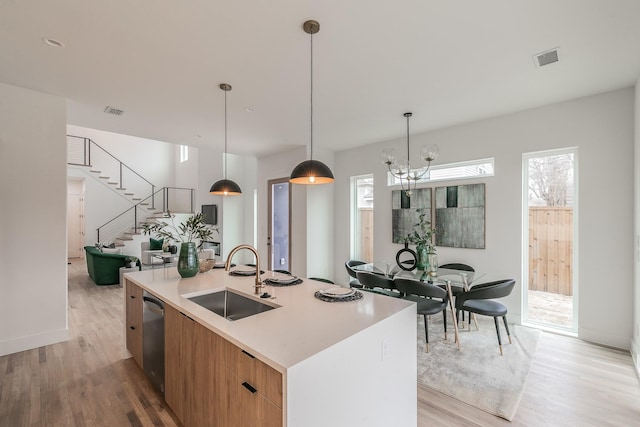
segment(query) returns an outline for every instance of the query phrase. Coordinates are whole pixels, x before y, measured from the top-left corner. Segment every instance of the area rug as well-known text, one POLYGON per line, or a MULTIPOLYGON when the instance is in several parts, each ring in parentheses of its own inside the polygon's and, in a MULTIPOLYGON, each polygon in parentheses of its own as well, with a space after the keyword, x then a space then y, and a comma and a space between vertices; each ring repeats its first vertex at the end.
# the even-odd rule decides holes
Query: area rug
POLYGON ((517 325, 509 324, 513 345, 509 343, 501 321, 501 335, 503 339, 503 356, 500 355, 493 319, 482 316, 477 316, 479 331, 472 325, 470 332, 466 328, 460 331, 461 351, 454 342, 454 330, 448 315, 448 340, 444 341, 444 335, 441 315, 431 316, 429 321, 430 353, 425 352, 424 324, 422 316, 418 316, 418 384, 442 393, 489 413, 511 421, 515 415, 534 356, 540 339, 541 331, 517 325))

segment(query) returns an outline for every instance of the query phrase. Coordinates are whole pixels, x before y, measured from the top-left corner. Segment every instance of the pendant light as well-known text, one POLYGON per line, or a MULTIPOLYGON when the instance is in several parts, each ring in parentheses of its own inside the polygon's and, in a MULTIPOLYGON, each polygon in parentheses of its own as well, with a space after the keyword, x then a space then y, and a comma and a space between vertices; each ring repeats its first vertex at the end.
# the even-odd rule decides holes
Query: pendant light
POLYGON ((225 136, 224 140, 225 144, 224 149, 224 179, 218 181, 213 184, 210 190, 210 194, 227 196, 228 195, 240 195, 242 192, 238 184, 231 180, 227 180, 227 92, 232 89, 231 85, 224 83, 219 85, 220 89, 224 91, 225 95, 225 136))
POLYGON ((393 177, 400 180, 401 187, 405 194, 410 197, 416 188, 417 182, 425 176, 429 171, 432 162, 438 158, 439 154, 439 150, 438 146, 434 144, 422 147, 420 153, 421 158, 427 163, 426 167, 419 170, 412 169, 410 161, 410 149, 409 140, 410 136, 409 127, 409 120, 412 116, 412 112, 408 112, 403 114, 407 122, 407 159, 398 159, 394 149, 386 149, 381 152, 381 160, 383 164, 387 166, 389 171, 393 177))
POLYGON ((322 184, 334 182, 334 177, 329 167, 323 163, 317 160, 313 160, 313 35, 319 31, 320 27, 318 22, 314 20, 310 20, 303 23, 303 28, 306 33, 310 34, 311 46, 311 98, 310 96, 311 103, 310 149, 310 159, 299 163, 292 171, 289 181, 295 184, 322 184))

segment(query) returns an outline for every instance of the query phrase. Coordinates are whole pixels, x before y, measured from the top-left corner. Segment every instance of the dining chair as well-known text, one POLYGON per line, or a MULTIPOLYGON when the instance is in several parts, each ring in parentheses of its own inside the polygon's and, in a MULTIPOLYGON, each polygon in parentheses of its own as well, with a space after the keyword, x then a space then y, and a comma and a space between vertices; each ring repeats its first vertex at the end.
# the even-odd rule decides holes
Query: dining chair
POLYGON ((397 290, 393 279, 383 275, 362 271, 358 271, 356 274, 358 280, 364 290, 388 296, 397 298, 402 296, 397 290))
POLYGON ((417 314, 423 316, 424 320, 426 347, 426 352, 429 352, 428 316, 434 315, 440 312, 443 312, 443 320, 445 339, 447 339, 447 332, 446 309, 448 302, 448 295, 447 291, 433 284, 405 278, 397 278, 393 281, 397 289, 403 296, 403 298, 417 303, 417 314))
MULTIPOLYGON (((460 263, 448 263, 439 266, 438 268, 471 272, 475 272, 474 268, 466 264, 460 263)), ((455 298, 460 293, 464 291, 464 287, 462 286, 453 284, 451 286, 452 296, 455 298)), ((465 319, 464 310, 461 313, 463 325, 464 325, 465 319)), ((446 285, 442 284, 438 284, 441 288, 446 289, 446 285)), ((458 315, 456 315, 456 321, 458 321, 458 315)), ((470 315, 468 321, 471 322, 470 315)))
POLYGON ((330 284, 334 284, 334 282, 328 279, 315 277, 311 277, 310 280, 313 280, 322 282, 330 284))
POLYGON ((493 317, 501 355, 503 354, 501 335, 499 330, 498 317, 502 317, 505 329, 510 343, 512 343, 506 318, 507 312, 507 307, 494 299, 508 296, 512 291, 515 285, 515 280, 511 279, 505 279, 476 285, 469 290, 459 293, 455 300, 456 312, 462 310, 481 315, 493 317))
POLYGON ((355 288, 362 288, 361 284, 358 280, 356 275, 357 271, 352 268, 353 267, 360 265, 366 264, 366 262, 357 260, 349 260, 345 262, 345 267, 349 276, 351 276, 353 280, 350 281, 350 287, 355 288))

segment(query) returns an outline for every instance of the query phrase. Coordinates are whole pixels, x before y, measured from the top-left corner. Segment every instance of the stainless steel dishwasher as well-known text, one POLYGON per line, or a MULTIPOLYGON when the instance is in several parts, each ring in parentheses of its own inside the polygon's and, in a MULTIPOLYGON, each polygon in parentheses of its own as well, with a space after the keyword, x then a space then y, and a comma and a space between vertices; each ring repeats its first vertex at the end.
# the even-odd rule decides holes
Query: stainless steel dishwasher
POLYGON ((143 297, 143 370, 151 383, 155 389, 164 395, 164 303, 153 295, 144 290, 143 297))

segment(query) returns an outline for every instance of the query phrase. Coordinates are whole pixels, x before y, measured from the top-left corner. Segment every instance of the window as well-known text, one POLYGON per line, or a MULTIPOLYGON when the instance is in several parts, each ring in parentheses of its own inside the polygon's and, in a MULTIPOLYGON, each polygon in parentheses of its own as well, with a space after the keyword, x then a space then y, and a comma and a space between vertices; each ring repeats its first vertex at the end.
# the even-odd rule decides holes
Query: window
MULTIPOLYGON (((428 173, 416 182, 418 183, 426 183, 435 181, 452 180, 490 176, 494 176, 494 158, 483 159, 439 165, 432 165, 428 173)), ((387 173, 387 186, 401 185, 400 179, 394 177, 391 173, 387 173)), ((425 168, 412 169, 412 173, 420 174, 425 168)))
POLYGON ((187 161, 188 159, 188 146, 184 145, 180 145, 180 161, 181 163, 187 161))
POLYGON ((350 254, 349 258, 369 262, 373 262, 373 210, 374 202, 373 189, 374 180, 373 175, 351 176, 351 228, 350 233, 351 237, 350 254))

